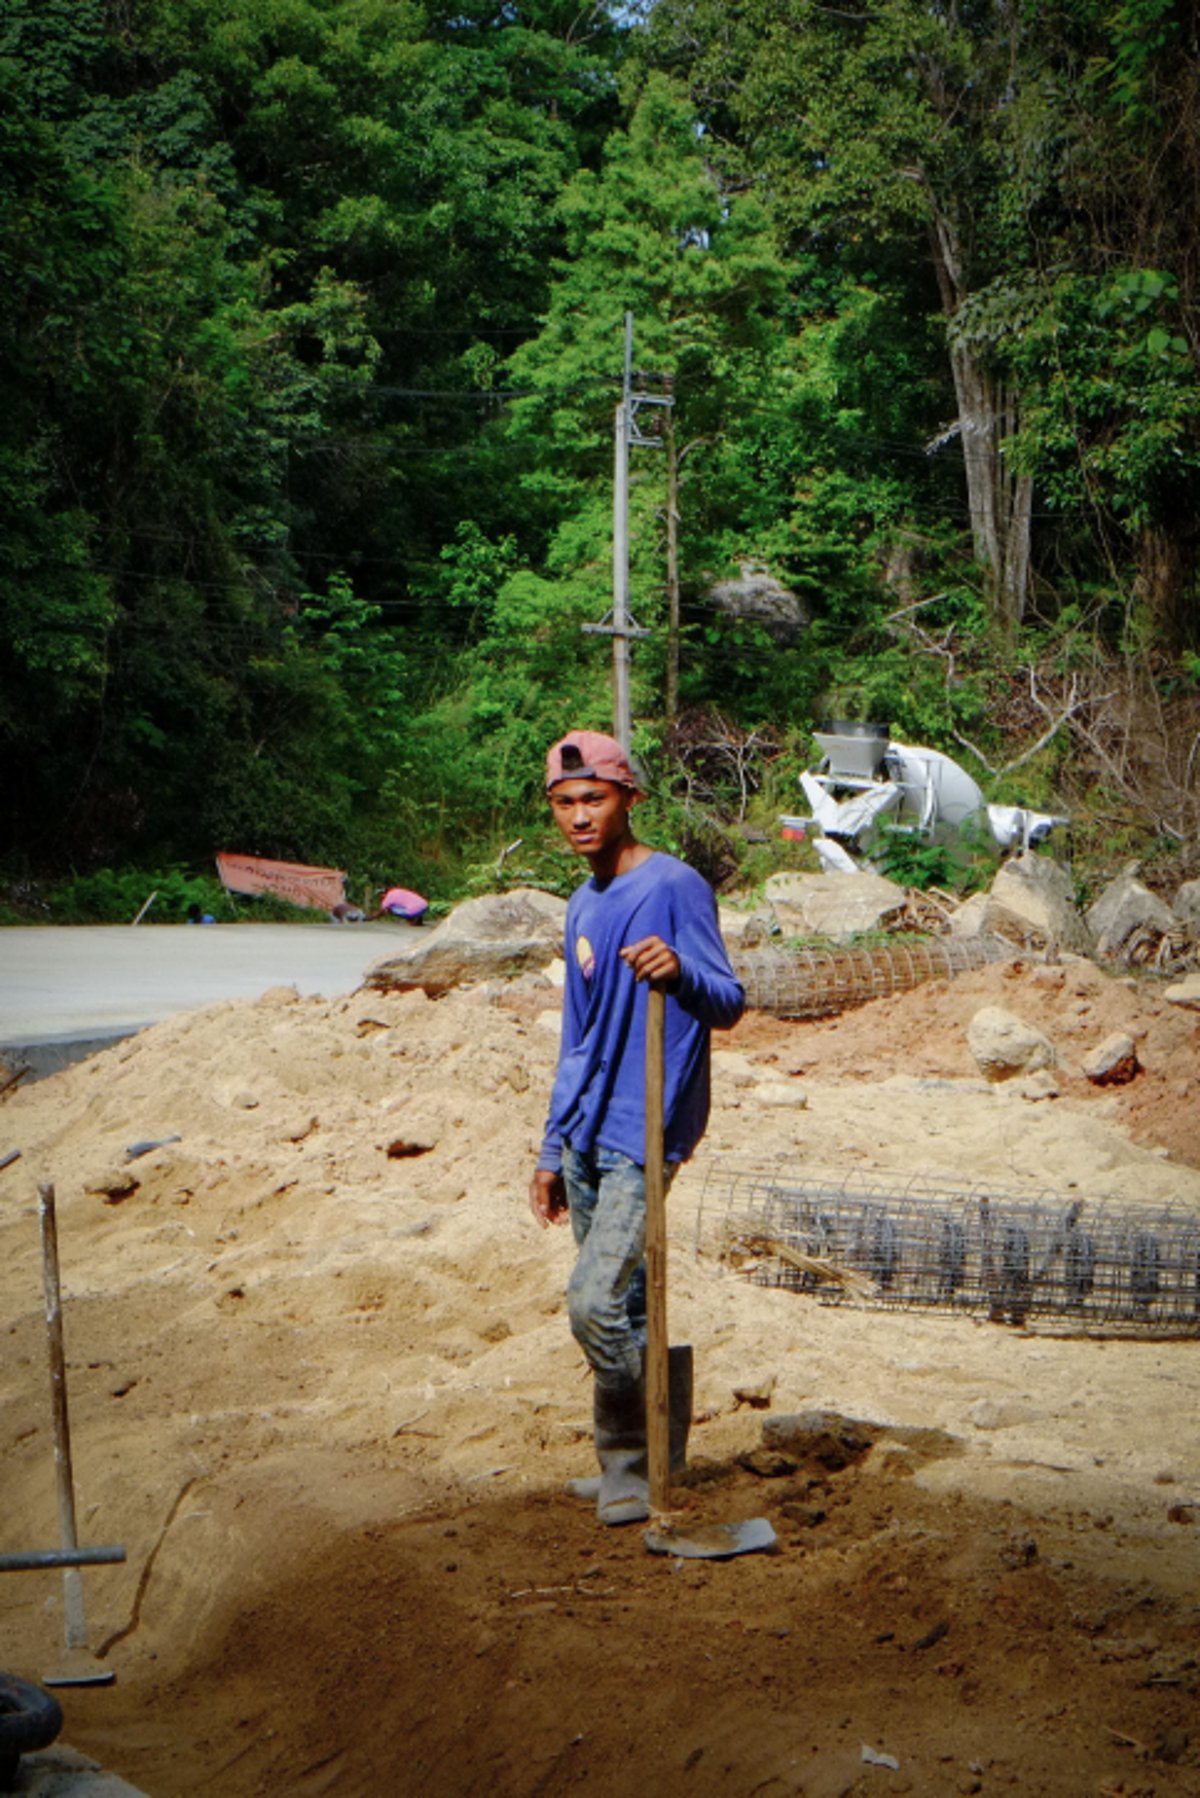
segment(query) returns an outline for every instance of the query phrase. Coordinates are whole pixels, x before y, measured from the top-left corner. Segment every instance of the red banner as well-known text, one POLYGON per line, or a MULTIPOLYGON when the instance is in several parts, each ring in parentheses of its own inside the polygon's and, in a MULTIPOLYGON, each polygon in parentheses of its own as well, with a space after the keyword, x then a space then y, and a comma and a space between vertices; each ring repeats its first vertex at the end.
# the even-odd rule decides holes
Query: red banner
POLYGON ((216 857, 218 876, 228 892, 240 895, 270 894, 301 907, 328 911, 345 900, 345 871, 221 852, 216 857))

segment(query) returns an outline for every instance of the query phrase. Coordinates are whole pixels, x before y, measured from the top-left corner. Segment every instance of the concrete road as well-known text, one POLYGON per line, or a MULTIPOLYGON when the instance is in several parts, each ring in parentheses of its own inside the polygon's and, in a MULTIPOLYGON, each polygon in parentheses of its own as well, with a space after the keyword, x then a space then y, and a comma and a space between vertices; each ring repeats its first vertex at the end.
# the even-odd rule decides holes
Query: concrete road
POLYGON ((131 1032, 176 1013, 222 1000, 257 997, 272 986, 291 985, 303 995, 339 996, 356 990, 370 965, 406 942, 413 927, 392 921, 339 926, 324 920, 310 924, 253 924, 0 928, 0 1052, 46 1045, 98 1041, 131 1032))

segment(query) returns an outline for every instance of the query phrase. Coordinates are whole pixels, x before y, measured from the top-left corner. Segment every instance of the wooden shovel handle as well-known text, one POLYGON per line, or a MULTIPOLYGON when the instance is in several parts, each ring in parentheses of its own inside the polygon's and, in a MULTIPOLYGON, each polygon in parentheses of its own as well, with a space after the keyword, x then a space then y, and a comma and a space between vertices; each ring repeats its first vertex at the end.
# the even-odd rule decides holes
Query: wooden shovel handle
POLYGON ((43 1260, 43 1278, 51 1383, 52 1415, 61 1547, 70 1558, 64 1568, 64 1622, 65 1646, 68 1651, 84 1648, 86 1640, 82 1582, 77 1559, 78 1539, 69 1427, 58 1251, 55 1186, 50 1182, 38 1186, 39 1218, 43 1260))
POLYGON ((645 1252, 647 1276, 647 1341, 645 1361, 649 1492, 652 1511, 665 1512, 669 1502, 668 1336, 666 1304, 666 1231, 664 1151, 665 993, 654 985, 649 989, 646 1020, 645 1098, 645 1197, 646 1207, 645 1252))

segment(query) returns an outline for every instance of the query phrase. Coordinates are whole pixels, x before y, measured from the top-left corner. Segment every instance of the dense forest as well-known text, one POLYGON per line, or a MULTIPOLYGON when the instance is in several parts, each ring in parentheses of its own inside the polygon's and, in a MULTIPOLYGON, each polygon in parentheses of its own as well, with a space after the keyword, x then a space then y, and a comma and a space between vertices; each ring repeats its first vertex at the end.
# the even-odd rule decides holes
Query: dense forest
POLYGON ((1186 0, 880 0, 845 10, 807 0, 654 0, 639 9, 548 0, 4 0, 0 8, 0 489, 0 729, 4 770, 0 868, 10 899, 106 869, 209 871, 218 848, 337 864, 361 887, 396 880, 446 898, 494 872, 513 838, 536 872, 544 744, 572 723, 612 728, 611 639, 593 629, 611 613, 614 417, 625 379, 625 315, 633 319, 629 553, 633 747, 653 776, 656 829, 719 877, 748 869, 745 825, 798 807, 794 781, 822 716, 870 719, 956 755, 993 799, 1072 808, 1083 865, 1109 871, 1134 855, 1164 879, 1200 871, 1200 26, 1186 0))

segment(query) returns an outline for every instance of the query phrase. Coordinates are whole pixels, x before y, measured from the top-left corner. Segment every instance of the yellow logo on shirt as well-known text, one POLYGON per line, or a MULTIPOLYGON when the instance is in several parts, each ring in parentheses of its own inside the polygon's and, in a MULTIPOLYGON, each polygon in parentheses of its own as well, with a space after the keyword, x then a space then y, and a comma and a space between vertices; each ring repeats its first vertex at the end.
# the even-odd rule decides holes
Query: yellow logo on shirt
POLYGON ((576 938, 575 951, 577 963, 585 979, 590 979, 594 973, 595 965, 595 956, 593 948, 586 936, 581 934, 576 938))

